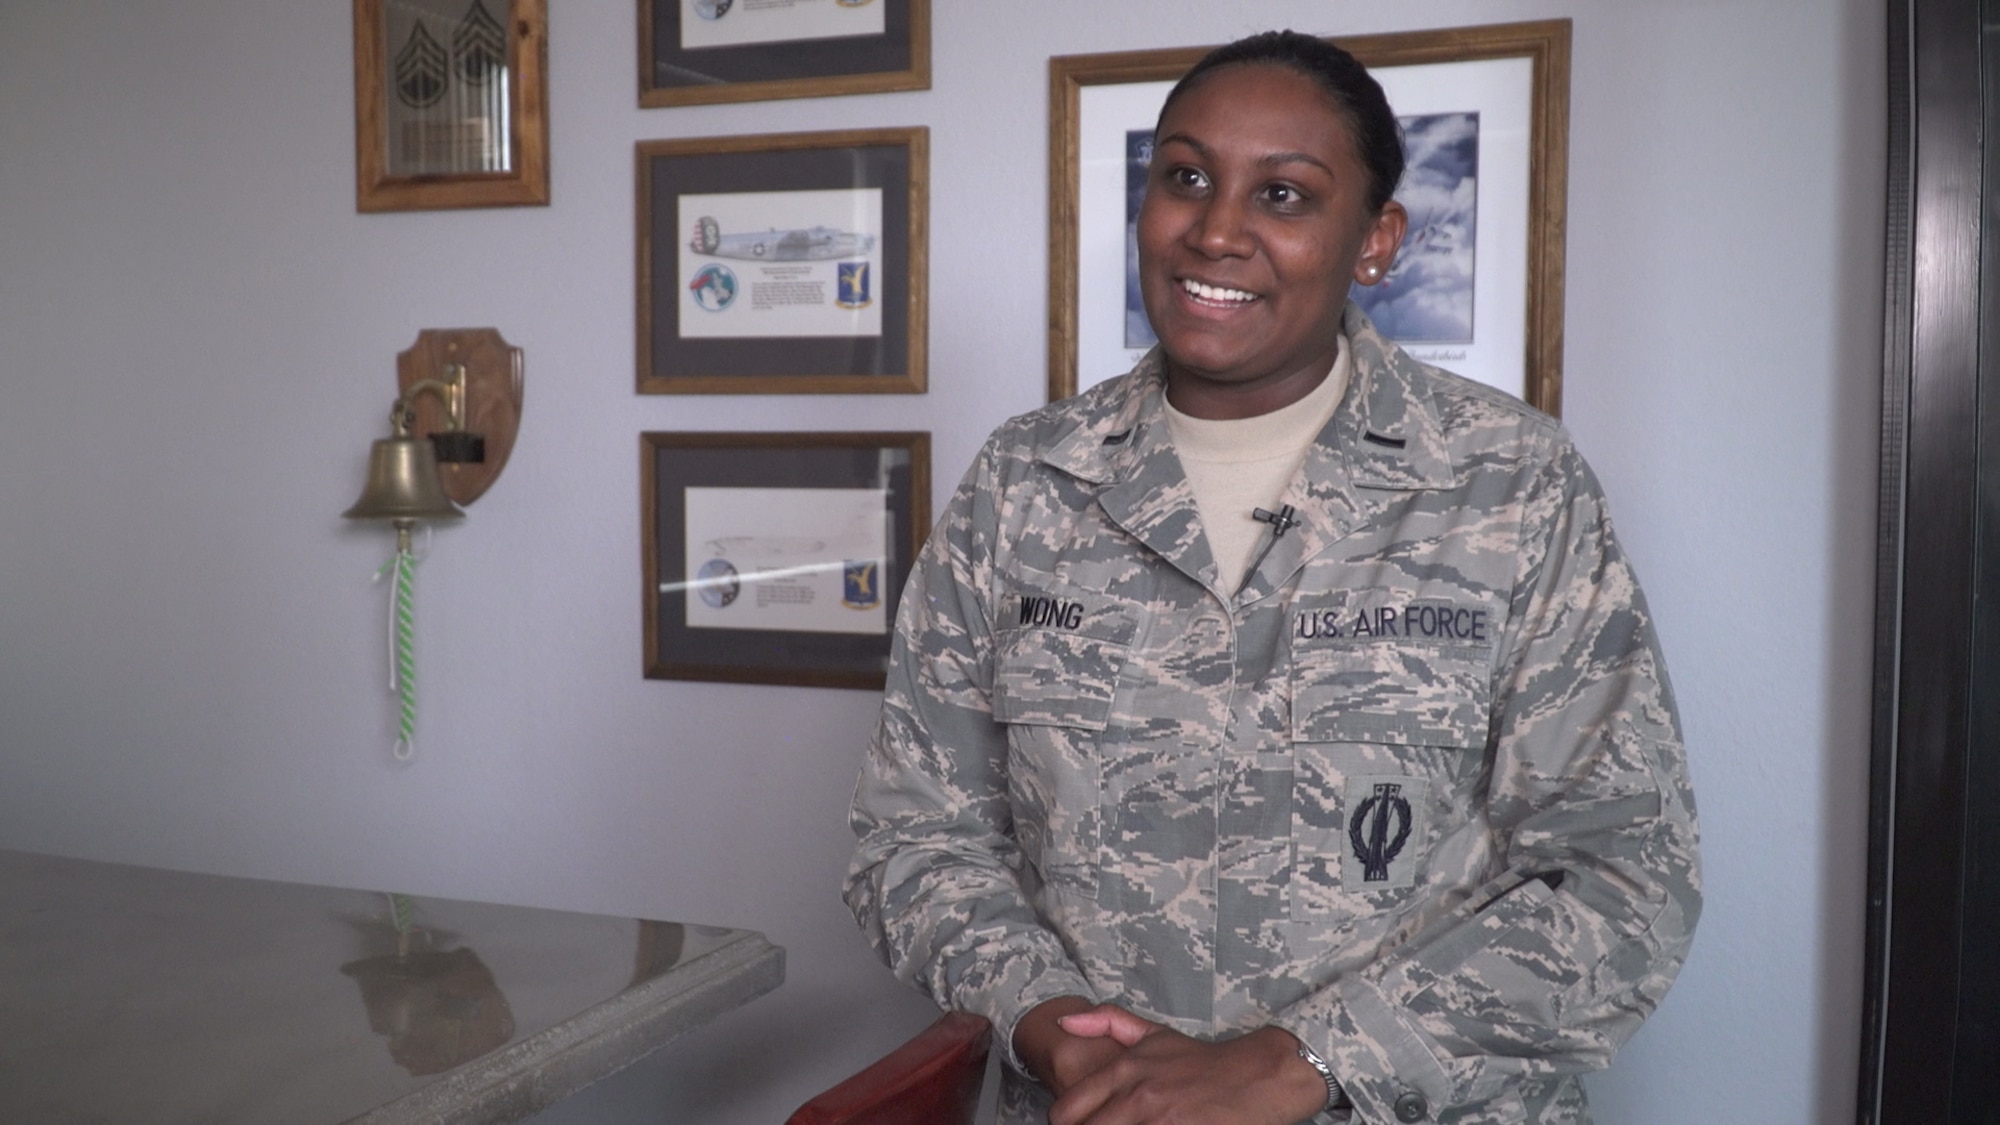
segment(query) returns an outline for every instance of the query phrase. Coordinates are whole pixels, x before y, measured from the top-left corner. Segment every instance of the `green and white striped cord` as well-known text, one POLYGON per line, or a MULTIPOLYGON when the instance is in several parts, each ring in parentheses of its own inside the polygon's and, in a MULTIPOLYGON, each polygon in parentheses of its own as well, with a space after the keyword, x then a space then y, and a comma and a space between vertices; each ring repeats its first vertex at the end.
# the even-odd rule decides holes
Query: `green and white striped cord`
POLYGON ((393 570, 390 611, 390 690, 399 695, 398 738, 393 747, 394 756, 400 761, 410 761, 414 755, 414 734, 416 714, 416 685, 414 651, 413 581, 416 558, 411 552, 399 549, 394 558, 377 573, 377 579, 393 570))

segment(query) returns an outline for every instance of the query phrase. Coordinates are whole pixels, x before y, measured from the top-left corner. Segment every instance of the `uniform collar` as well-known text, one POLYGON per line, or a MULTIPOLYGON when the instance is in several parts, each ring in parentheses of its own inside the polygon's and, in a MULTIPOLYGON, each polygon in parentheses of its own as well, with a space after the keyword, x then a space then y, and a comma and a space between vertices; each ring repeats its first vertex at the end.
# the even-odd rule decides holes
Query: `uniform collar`
POLYGON ((1140 446, 1165 444, 1164 375, 1160 350, 1156 347, 1147 353, 1129 374, 1078 401, 1088 405, 1071 429, 1045 450, 1039 460, 1087 483, 1102 484, 1129 477, 1146 457, 1136 452, 1140 446))
MULTIPOLYGON (((1406 490, 1449 488, 1456 480, 1424 366, 1379 334, 1363 312, 1350 303, 1342 321, 1352 354, 1351 383, 1340 405, 1307 454, 1304 467, 1284 496, 1303 518, 1298 530, 1277 540, 1241 591, 1217 591, 1225 596, 1258 597, 1280 585, 1299 564, 1351 531, 1362 509, 1355 488, 1406 490)), ((1165 409, 1162 355, 1156 346, 1126 377, 1083 397, 1081 414, 1039 460, 1085 483, 1102 486, 1098 500, 1113 521, 1196 581, 1215 587, 1215 569, 1185 473, 1171 442, 1165 409)))
POLYGON ((1101 486, 1096 498, 1109 518, 1195 581, 1215 587, 1216 570, 1185 471, 1172 444, 1164 397, 1165 382, 1160 350, 1156 347, 1126 376, 1084 398, 1085 410, 1072 429, 1044 452, 1040 460, 1086 483, 1101 486))
MULTIPOLYGON (((1342 319, 1351 354, 1350 387, 1309 455, 1312 477, 1340 476, 1359 486, 1405 490, 1450 488, 1456 480, 1436 402, 1430 392, 1426 368, 1379 333, 1358 306, 1349 303, 1342 319)), ((1170 445, 1165 429, 1163 360, 1157 346, 1127 375, 1098 395, 1069 431, 1046 450, 1040 460, 1083 481, 1099 485, 1128 479, 1170 445)), ((1179 475, 1178 460, 1170 467, 1179 475)))
POLYGON ((1442 424, 1426 367, 1379 333, 1359 307, 1350 303, 1345 310, 1343 324, 1353 355, 1354 384, 1320 441, 1324 446, 1329 440, 1344 453, 1356 486, 1403 490, 1444 489, 1453 486, 1457 476, 1444 439, 1442 424))

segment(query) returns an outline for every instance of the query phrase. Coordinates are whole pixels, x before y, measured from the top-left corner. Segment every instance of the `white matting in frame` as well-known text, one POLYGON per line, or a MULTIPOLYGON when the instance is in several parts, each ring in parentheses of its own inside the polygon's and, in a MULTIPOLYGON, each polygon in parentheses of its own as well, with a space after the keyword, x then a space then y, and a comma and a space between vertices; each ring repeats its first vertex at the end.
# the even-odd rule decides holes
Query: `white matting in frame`
MULTIPOLYGON (((1519 396, 1552 415, 1561 411, 1570 21, 1559 19, 1344 37, 1337 40, 1378 77, 1406 132, 1409 163, 1397 194, 1413 218, 1396 266, 1381 285, 1355 288, 1358 301, 1384 331, 1417 356, 1519 396)), ((1194 47, 1055 57, 1050 62, 1050 249, 1048 390, 1054 400, 1127 371, 1152 343, 1136 284, 1136 241, 1131 237, 1159 106, 1173 83, 1209 50, 1194 47)))
POLYGON ((855 3, 848 0, 680 0, 682 49, 694 49, 883 34, 885 27, 885 5, 871 2, 855 3))
POLYGON ((881 337, 883 312, 875 297, 875 279, 881 277, 882 191, 878 188, 859 189, 683 194, 676 201, 681 230, 688 236, 679 246, 680 337, 881 337))
MULTIPOLYGON (((1464 341, 1410 340, 1404 345, 1415 357, 1525 398, 1526 254, 1528 235, 1528 178, 1531 148, 1532 62, 1528 57, 1372 68, 1398 118, 1451 113, 1477 113, 1479 124, 1472 340, 1464 341)), ((1172 81, 1086 86, 1081 91, 1079 135, 1077 391, 1127 371, 1146 350, 1127 346, 1128 287, 1131 268, 1126 201, 1127 136, 1130 131, 1151 128, 1172 81)), ((1433 209, 1406 199, 1412 211, 1411 237, 1421 233, 1420 220, 1433 209)))
POLYGON ((686 518, 686 620, 689 628, 722 628, 878 635, 887 634, 886 601, 879 590, 885 566, 883 547, 890 534, 886 489, 688 488, 684 489, 686 518))

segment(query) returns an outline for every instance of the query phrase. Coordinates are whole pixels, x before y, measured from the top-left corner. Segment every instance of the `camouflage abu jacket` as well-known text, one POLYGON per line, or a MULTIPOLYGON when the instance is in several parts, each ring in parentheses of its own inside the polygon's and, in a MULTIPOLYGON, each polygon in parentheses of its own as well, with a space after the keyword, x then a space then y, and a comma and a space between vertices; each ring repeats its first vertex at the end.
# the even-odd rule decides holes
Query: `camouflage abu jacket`
MULTIPOLYGON (((1284 498, 1296 516, 1238 590, 1220 589, 1190 491, 1168 437, 1157 353, 1126 376, 1002 425, 977 458, 920 558, 900 610, 882 717, 857 789, 852 821, 860 840, 845 897, 880 956, 944 1005, 988 1016, 1004 1048, 1026 1009, 1065 993, 1114 1002, 1191 1035, 1215 1039, 1276 1023, 1329 1060, 1364 1122, 1589 1122, 1578 1073, 1603 1066, 1660 1001, 1684 958, 1699 909, 1696 823, 1674 706, 1643 598, 1615 540, 1597 483, 1557 423, 1506 396, 1411 360, 1350 307, 1353 382, 1284 498)), ((1009 1059, 1002 1121, 1044 1121, 1049 1096, 1009 1059)))

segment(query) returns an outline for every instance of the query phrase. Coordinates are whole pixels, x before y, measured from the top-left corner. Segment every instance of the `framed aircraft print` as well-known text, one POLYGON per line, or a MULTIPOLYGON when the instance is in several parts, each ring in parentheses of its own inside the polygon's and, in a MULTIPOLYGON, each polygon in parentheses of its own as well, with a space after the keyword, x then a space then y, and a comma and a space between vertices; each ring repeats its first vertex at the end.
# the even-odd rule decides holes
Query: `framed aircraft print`
POLYGON ((654 678, 882 689, 898 599, 929 528, 929 435, 925 433, 763 433, 651 432, 642 434, 641 471, 646 677, 654 678))
POLYGON ((922 393, 926 388, 926 319, 928 131, 911 128, 639 142, 637 149, 637 388, 642 393, 922 393))
MULTIPOLYGON (((1381 84, 1403 127, 1409 164, 1396 196, 1410 213, 1410 226, 1394 266, 1381 284, 1355 288, 1353 298, 1384 332, 1417 358, 1507 391, 1553 415, 1561 408, 1570 21, 1552 20, 1331 39, 1366 65, 1381 84)), ((1051 58, 1049 396, 1059 399, 1128 370, 1154 341, 1137 288, 1134 224, 1144 191, 1155 120, 1166 93, 1207 47, 1051 58)))
POLYGON ((639 0, 640 106, 655 107, 922 89, 931 87, 930 0, 639 0))

